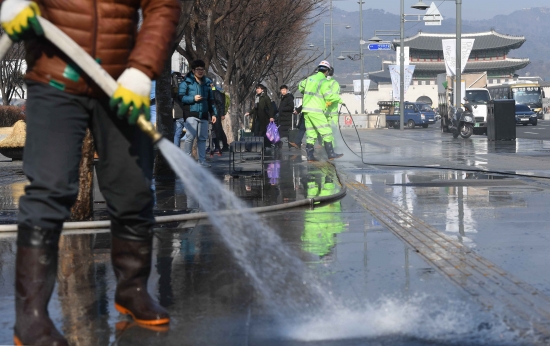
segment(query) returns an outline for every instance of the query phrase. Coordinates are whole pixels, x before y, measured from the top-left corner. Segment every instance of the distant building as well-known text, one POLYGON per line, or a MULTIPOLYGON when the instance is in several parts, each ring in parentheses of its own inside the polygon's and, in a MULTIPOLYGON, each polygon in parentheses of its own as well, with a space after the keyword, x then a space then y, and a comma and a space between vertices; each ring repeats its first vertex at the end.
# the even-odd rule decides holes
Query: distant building
MULTIPOLYGON (((526 67, 531 61, 527 58, 509 58, 510 51, 520 48, 526 41, 525 37, 505 35, 492 30, 487 32, 466 34, 462 34, 462 38, 475 38, 474 46, 465 69, 464 73, 482 72, 488 72, 488 84, 493 85, 513 82, 517 77, 517 71, 526 67)), ((437 74, 446 73, 443 53, 442 40, 456 38, 455 34, 420 33, 404 40, 405 46, 409 46, 410 64, 416 66, 412 83, 405 96, 405 101, 414 101, 425 102, 437 108, 438 101, 436 79, 437 74)), ((368 78, 372 81, 365 102, 365 109, 372 111, 378 108, 378 101, 390 101, 393 96, 389 66, 396 63, 394 61, 383 61, 383 70, 368 73, 368 78)), ((342 89, 342 97, 352 112, 360 107, 360 97, 353 94, 351 89, 342 89)), ((392 44, 393 51, 400 46, 400 40, 394 40, 392 44)))
MULTIPOLYGON (((474 38, 475 42, 467 64, 463 73, 483 72, 487 71, 489 84, 499 84, 511 81, 518 70, 525 68, 531 61, 527 58, 512 58, 508 57, 511 51, 520 48, 526 41, 525 36, 514 36, 501 34, 492 30, 487 32, 463 34, 461 38, 474 38)), ((437 74, 446 72, 443 53, 442 39, 455 39, 457 34, 440 34, 419 32, 418 34, 404 40, 406 46, 410 47, 410 65, 416 65, 413 80, 413 85, 430 85, 435 84, 437 74)), ((369 73, 371 79, 379 83, 391 83, 388 65, 395 63, 384 60, 384 69, 380 71, 369 73)), ((399 40, 394 40, 392 46, 394 50, 401 45, 399 40)))

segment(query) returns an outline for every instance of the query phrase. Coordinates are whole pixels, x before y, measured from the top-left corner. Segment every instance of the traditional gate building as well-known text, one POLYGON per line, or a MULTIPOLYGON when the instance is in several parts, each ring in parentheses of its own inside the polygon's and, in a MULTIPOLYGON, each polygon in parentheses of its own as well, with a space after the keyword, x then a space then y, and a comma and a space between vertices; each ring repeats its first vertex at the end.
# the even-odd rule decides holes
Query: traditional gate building
MULTIPOLYGON (((525 36, 514 36, 502 34, 493 30, 486 32, 463 34, 462 38, 474 38, 475 40, 473 48, 463 73, 487 72, 489 85, 501 84, 510 82, 517 78, 517 71, 526 67, 531 61, 527 58, 513 58, 509 56, 512 51, 521 47, 526 41, 525 36)), ((417 35, 404 39, 405 47, 409 47, 410 65, 416 65, 412 83, 406 95, 406 101, 424 101, 437 106, 437 91, 436 78, 437 74, 446 72, 443 53, 442 39, 455 39, 457 34, 443 34, 419 32, 417 35)), ((383 61, 383 70, 368 73, 368 78, 378 84, 378 90, 370 90, 368 94, 366 108, 370 111, 377 108, 377 102, 391 100, 392 95, 391 80, 389 69, 389 65, 395 64, 395 61, 383 61)), ((393 40, 392 45, 393 50, 400 46, 400 40, 393 40)))

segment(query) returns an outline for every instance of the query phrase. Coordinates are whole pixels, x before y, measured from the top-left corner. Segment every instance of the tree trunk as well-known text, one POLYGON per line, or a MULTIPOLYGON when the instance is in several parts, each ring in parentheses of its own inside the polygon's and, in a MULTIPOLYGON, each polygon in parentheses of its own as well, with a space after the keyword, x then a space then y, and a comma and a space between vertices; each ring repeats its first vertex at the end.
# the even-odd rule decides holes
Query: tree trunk
POLYGON ((94 145, 93 138, 89 129, 87 129, 85 139, 84 137, 82 148, 82 156, 79 169, 79 190, 77 199, 71 210, 71 221, 80 221, 91 220, 93 213, 93 179, 94 145))
MULTIPOLYGON (((165 63, 163 70, 156 81, 156 92, 157 118, 156 122, 157 130, 167 139, 171 142, 173 142, 174 134, 174 126, 172 114, 171 85, 171 57, 169 57, 165 63)), ((158 149, 156 150, 155 157, 155 177, 166 177, 170 178, 174 176, 173 171, 158 149)))
POLYGON ((226 116, 225 120, 222 121, 222 126, 226 135, 228 144, 236 140, 236 136, 233 135, 233 133, 231 123, 231 117, 229 111, 226 116))
POLYGON ((62 236, 59 241, 60 252, 57 290, 63 319, 63 327, 66 337, 71 345, 88 346, 109 344, 109 336, 95 331, 100 330, 107 330, 111 327, 106 319, 102 317, 102 312, 107 310, 106 305, 107 280, 105 273, 107 272, 105 264, 110 262, 108 251, 102 251, 94 255, 93 246, 95 235, 89 234, 77 236, 62 236))
MULTIPOLYGON (((243 101, 239 98, 238 87, 230 86, 230 102, 231 102, 228 115, 228 119, 226 118, 227 123, 225 127, 226 129, 226 134, 229 143, 238 139, 238 130, 245 128, 244 118, 244 114, 250 110, 242 106, 243 101)), ((250 127, 251 119, 248 119, 248 124, 250 127)))

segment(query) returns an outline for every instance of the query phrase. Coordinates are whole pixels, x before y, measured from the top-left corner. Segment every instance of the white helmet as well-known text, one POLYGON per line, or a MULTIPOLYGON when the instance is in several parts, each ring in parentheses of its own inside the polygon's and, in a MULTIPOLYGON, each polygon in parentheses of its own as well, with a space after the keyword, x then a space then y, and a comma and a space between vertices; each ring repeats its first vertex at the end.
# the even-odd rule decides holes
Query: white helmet
POLYGON ((331 67, 331 66, 329 62, 325 60, 324 60, 319 63, 318 67, 323 67, 327 69, 328 71, 331 67))

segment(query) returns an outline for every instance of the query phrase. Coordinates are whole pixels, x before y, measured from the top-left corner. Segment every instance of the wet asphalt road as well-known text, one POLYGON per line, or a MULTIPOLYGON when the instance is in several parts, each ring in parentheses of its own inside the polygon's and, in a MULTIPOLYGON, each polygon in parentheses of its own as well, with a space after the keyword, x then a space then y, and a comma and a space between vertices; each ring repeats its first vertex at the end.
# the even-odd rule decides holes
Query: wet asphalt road
POLYGON ((517 138, 529 139, 550 140, 550 121, 545 121, 539 119, 537 125, 538 126, 526 125, 528 126, 520 125, 516 126, 516 134, 517 138))
MULTIPOLYGON (((545 344, 544 334, 522 330, 523 318, 516 322, 518 305, 525 300, 510 300, 494 286, 499 281, 472 281, 466 276, 454 281, 435 259, 427 258, 423 250, 403 237, 397 226, 407 220, 413 225, 421 224, 463 247, 460 255, 467 259, 474 254, 494 264, 521 283, 534 288, 544 297, 550 296, 547 250, 550 246, 548 205, 550 201, 550 142, 520 138, 513 142, 488 142, 485 136, 474 136, 468 140, 456 139, 433 128, 411 130, 360 130, 361 147, 353 130, 343 131, 347 143, 355 153, 363 152, 362 160, 347 151, 345 159, 334 162, 349 193, 343 200, 312 210, 305 208, 263 215, 263 219, 316 275, 321 285, 341 302, 329 313, 308 316, 307 308, 299 320, 280 318, 262 302, 262 297, 251 285, 244 270, 236 264, 220 237, 207 221, 165 224, 158 227, 155 243, 154 270, 150 280, 150 290, 171 313, 173 320, 168 332, 146 330, 129 324, 113 309, 114 277, 109 262, 109 235, 103 232, 65 235, 61 241, 59 282, 50 305, 51 317, 74 345, 390 345, 518 345, 545 344), (402 217, 394 222, 388 220, 384 212, 402 217), (494 297, 506 298, 488 308, 494 297), (365 195, 372 195, 377 200, 363 201, 365 195)), ((272 205, 322 194, 334 179, 331 166, 307 164, 299 151, 285 149, 279 158, 280 174, 258 179, 242 176, 238 179, 227 176, 227 156, 215 157, 213 170, 225 185, 252 206, 272 205)), ((0 344, 10 344, 13 319, 13 265, 15 248, 13 235, 4 235, 0 242, 0 344)), ((19 163, 0 162, 0 223, 14 222, 16 216, 17 200, 25 184, 19 163)), ((157 200, 156 213, 194 212, 199 209, 178 181, 157 178, 155 189, 157 200)), ((104 204, 96 203, 96 218, 105 218, 104 204)), ((269 157, 266 166, 275 161, 269 157)))

